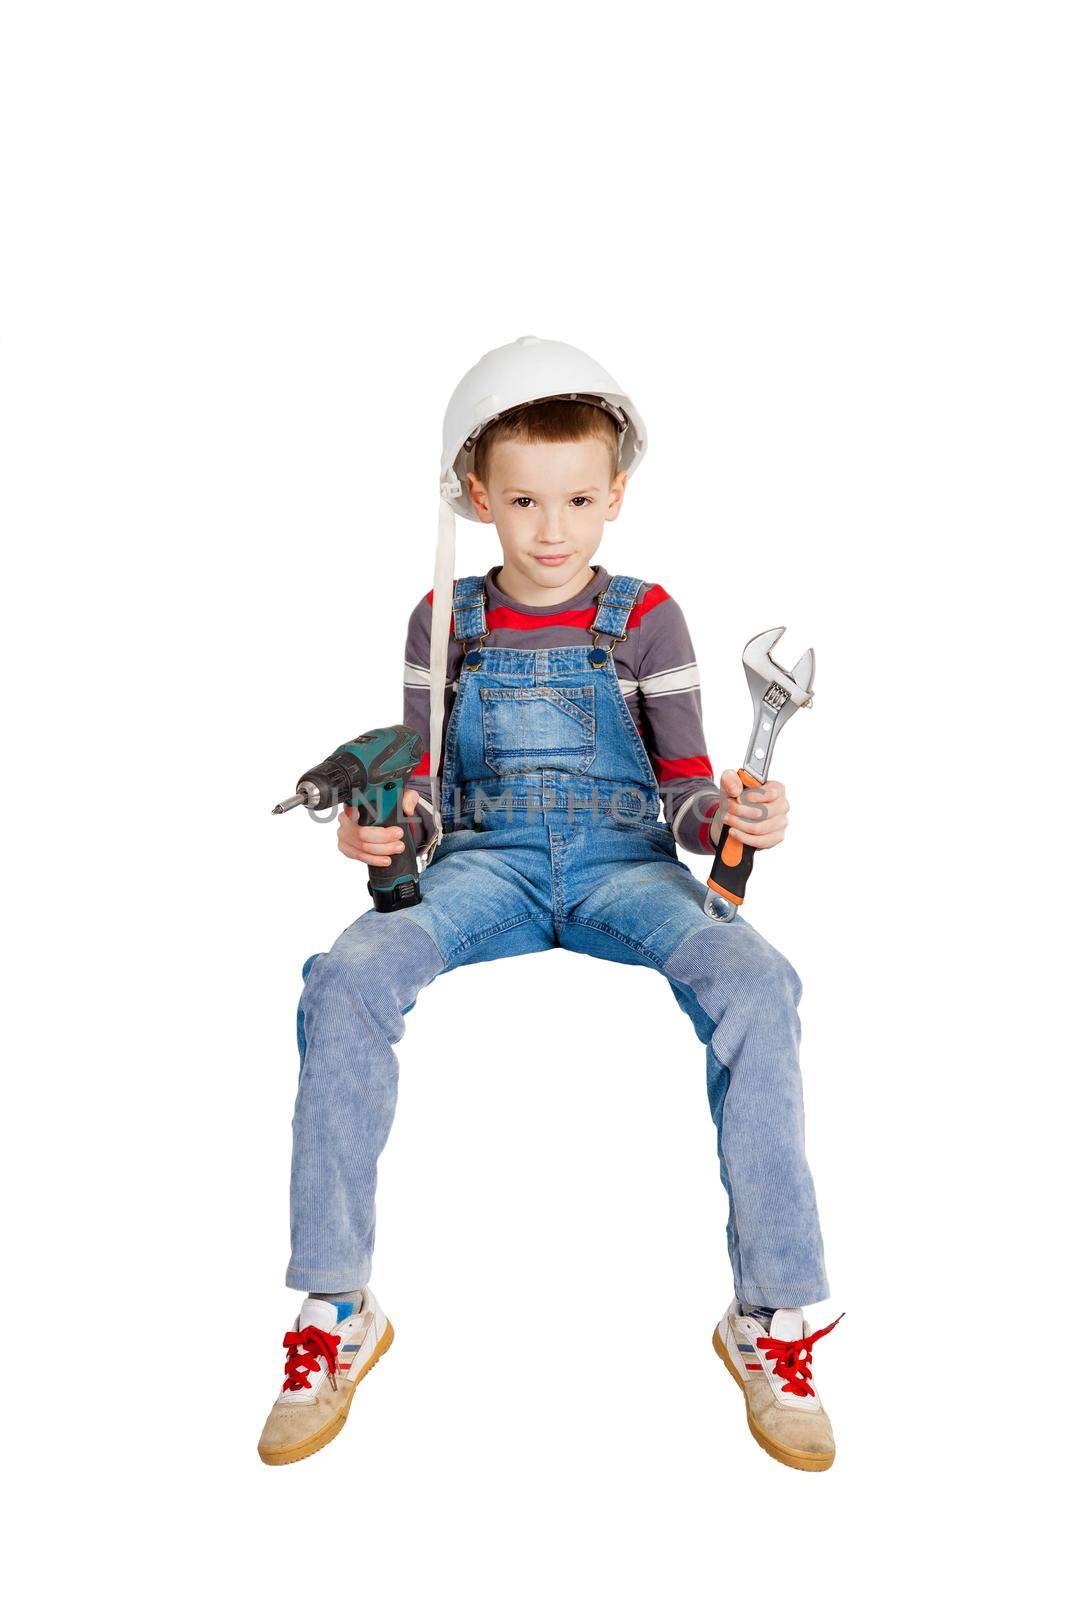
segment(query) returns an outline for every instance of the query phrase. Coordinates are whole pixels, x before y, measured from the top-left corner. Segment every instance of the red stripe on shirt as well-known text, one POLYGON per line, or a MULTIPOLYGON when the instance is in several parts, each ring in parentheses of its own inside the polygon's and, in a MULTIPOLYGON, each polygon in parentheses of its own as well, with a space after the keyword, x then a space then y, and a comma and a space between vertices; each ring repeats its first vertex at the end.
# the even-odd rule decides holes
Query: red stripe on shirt
POLYGON ((677 779, 693 777, 714 777, 710 760, 705 754, 691 757, 668 760, 661 760, 653 757, 652 762, 658 782, 664 783, 677 779))
MULTIPOLYGON (((488 631, 507 629, 530 631, 547 627, 562 626, 585 630, 591 629, 599 606, 595 604, 584 608, 541 615, 527 614, 502 605, 488 609, 486 613, 486 626, 488 631)), ((659 584, 650 586, 643 600, 632 608, 626 625, 628 629, 639 627, 644 616, 671 596, 659 584)), ((433 590, 424 597, 432 609, 433 590)), ((455 632, 454 618, 449 631, 455 632)))
POLYGON ((638 627, 643 617, 656 607, 671 597, 659 584, 652 584, 649 588, 643 600, 631 610, 627 628, 638 627))
POLYGON ((589 629, 596 617, 596 606, 546 615, 532 615, 515 611, 505 606, 498 606, 486 611, 486 625, 488 630, 513 629, 525 631, 558 626, 589 629))
POLYGON ((430 756, 428 748, 424 752, 417 765, 412 771, 412 777, 422 777, 429 776, 430 770, 430 756))

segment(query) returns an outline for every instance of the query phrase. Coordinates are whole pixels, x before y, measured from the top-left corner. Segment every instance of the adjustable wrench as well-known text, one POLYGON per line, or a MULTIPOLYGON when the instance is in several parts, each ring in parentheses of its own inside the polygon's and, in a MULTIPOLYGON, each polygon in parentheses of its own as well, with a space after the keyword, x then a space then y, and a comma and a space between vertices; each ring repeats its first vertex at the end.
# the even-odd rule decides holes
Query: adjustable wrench
MULTIPOLYGON (((777 626, 751 639, 744 649, 742 659, 752 699, 754 715, 752 734, 739 776, 746 789, 756 787, 766 781, 771 756, 779 732, 798 707, 810 707, 813 698, 814 652, 809 648, 789 671, 773 660, 770 651, 786 630, 777 626)), ((729 836, 725 823, 708 884, 704 910, 714 921, 731 922, 743 903, 745 888, 753 864, 754 849, 729 836)))

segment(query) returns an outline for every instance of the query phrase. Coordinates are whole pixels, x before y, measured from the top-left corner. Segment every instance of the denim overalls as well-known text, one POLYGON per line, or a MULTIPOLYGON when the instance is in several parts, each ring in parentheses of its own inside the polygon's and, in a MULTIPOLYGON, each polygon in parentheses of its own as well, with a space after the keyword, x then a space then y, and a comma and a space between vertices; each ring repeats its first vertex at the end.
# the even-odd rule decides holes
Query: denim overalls
POLYGON ((616 575, 600 599, 595 619, 585 644, 541 650, 486 648, 485 590, 481 578, 459 579, 454 602, 455 631, 465 650, 458 691, 448 728, 443 781, 447 820, 454 827, 470 826, 501 812, 507 826, 562 811, 570 822, 579 810, 623 820, 645 819, 669 841, 667 827, 657 821, 660 809, 656 779, 642 741, 625 705, 614 669, 613 649, 626 634, 626 621, 641 587, 640 580, 616 575))
POLYGON ((611 656, 642 584, 616 575, 602 596, 587 640, 566 648, 498 649, 487 642, 483 579, 458 579, 454 601, 455 630, 465 652, 445 744, 442 783, 443 837, 421 878, 422 903, 388 914, 367 910, 325 954, 308 962, 298 1024, 302 1066, 294 1122, 291 1287, 325 1292, 359 1287, 368 1281, 374 1240, 376 1167, 397 1103, 397 1043, 419 992, 442 972, 476 962, 558 947, 663 971, 705 1048, 708 1094, 718 1133, 720 1170, 729 1200, 727 1239, 736 1294, 749 1305, 802 1306, 827 1297, 817 1210, 803 1145, 803 1110, 798 1058, 800 981, 789 963, 743 919, 714 923, 703 913, 704 886, 678 858, 671 830, 660 819, 656 776, 619 686, 611 656))

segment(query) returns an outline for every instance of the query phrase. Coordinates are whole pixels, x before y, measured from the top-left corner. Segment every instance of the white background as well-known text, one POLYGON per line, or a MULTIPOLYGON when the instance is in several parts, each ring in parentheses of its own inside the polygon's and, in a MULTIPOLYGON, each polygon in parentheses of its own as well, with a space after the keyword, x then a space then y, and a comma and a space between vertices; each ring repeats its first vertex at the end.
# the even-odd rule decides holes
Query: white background
MULTIPOLYGON (((116 1594, 233 1583, 243 1592, 542 1594, 847 1593, 1032 1579, 1050 1535, 1043 1505, 1060 1438, 1047 1406, 1062 1369, 1062 1173, 1060 643, 1065 327, 1062 8, 1022 4, 280 6, 182 4, 6 7, 0 47, 7 907, 7 1463, 21 1478, 35 1585, 103 1574, 116 1594), (365 874, 304 818, 268 815, 302 769, 359 729, 400 719, 404 626, 431 580, 440 417, 455 381, 485 349, 529 332, 579 343, 619 376, 647 418, 651 448, 601 558, 678 596, 696 642, 715 768, 738 763, 748 732, 741 644, 771 623, 818 650, 817 704, 783 736, 776 763, 794 805, 786 844, 757 863, 748 913, 802 972, 806 1109, 834 1297, 815 1316, 849 1315, 816 1356, 840 1451, 830 1475, 790 1474, 757 1450, 709 1338, 730 1291, 702 1050, 660 976, 557 952, 464 970, 432 986, 407 1021, 397 1125, 382 1164, 374 1285, 398 1333, 335 1445, 300 1466, 268 1472, 254 1453, 297 1297, 283 1286, 299 967, 367 906, 365 874)), ((491 530, 460 523, 460 571, 485 571, 497 553, 491 530)))

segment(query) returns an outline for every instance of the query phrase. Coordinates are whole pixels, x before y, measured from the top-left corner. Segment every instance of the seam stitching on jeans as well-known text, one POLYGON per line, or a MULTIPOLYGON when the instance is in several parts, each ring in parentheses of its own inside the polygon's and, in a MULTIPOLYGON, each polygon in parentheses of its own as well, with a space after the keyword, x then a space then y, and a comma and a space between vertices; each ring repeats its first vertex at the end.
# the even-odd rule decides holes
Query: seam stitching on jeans
POLYGON ((464 941, 456 948, 460 950, 469 949, 495 935, 514 927, 533 920, 532 914, 520 914, 520 915, 507 919, 483 931, 473 938, 464 941))
POLYGON ((601 932, 641 954, 662 971, 665 964, 641 944, 596 919, 576 917, 569 918, 571 925, 591 928, 601 932))

